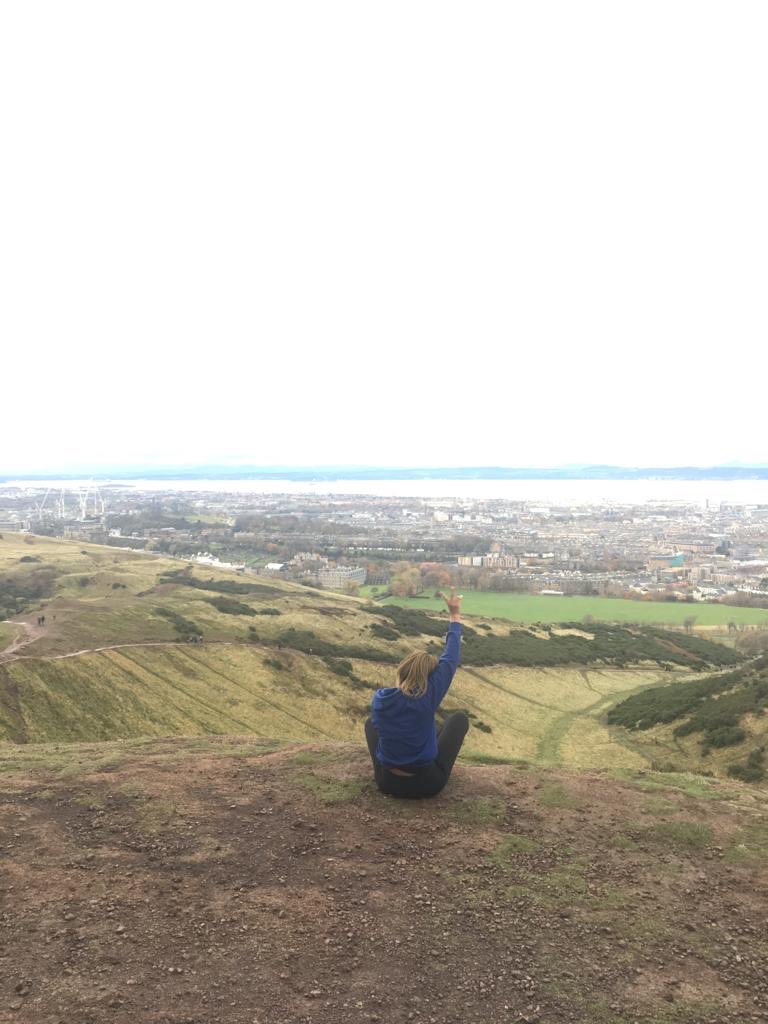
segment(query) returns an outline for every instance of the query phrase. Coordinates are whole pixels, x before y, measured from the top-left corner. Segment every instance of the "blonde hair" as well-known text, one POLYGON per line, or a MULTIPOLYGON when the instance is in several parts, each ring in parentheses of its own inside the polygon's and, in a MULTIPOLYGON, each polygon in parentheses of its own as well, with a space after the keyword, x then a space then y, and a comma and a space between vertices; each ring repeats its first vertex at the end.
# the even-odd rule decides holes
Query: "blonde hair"
POLYGON ((414 652, 406 657, 398 666, 395 686, 408 697, 417 698, 424 696, 427 690, 427 681, 429 676, 438 667, 438 660, 435 656, 422 652, 414 652))

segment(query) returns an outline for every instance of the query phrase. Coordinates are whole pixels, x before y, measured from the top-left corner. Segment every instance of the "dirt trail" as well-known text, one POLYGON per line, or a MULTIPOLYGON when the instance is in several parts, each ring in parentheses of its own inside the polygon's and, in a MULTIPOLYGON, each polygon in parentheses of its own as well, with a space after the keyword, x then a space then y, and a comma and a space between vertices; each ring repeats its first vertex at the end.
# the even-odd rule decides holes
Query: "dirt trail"
POLYGON ((45 630, 44 627, 38 626, 26 621, 20 621, 6 620, 9 624, 23 628, 23 633, 19 636, 7 647, 0 651, 0 663, 14 660, 19 656, 18 652, 44 635, 45 630))
POLYGON ((252 737, 192 739, 6 751, 0 793, 0 1020, 4 1024, 138 1024, 633 1024, 741 1024, 768 1020, 768 804, 750 788, 700 782, 723 799, 697 799, 682 776, 660 795, 643 791, 646 772, 624 781, 511 766, 457 767, 446 791, 433 801, 397 802, 374 791, 366 752, 349 743, 279 748, 252 737))
MULTIPOLYGON (((15 653, 20 649, 42 636, 44 632, 42 628, 33 635, 3 653, 9 655, 5 660, 10 661, 36 657, 49 661, 60 660, 89 654, 128 648, 161 647, 182 647, 195 649, 203 646, 220 645, 255 646, 249 641, 225 640, 210 640, 195 646, 186 641, 142 641, 128 642, 83 649, 75 651, 52 655, 48 654, 35 655, 15 653)), ((33 629, 28 623, 23 624, 28 628, 33 629)), ((4 656, 0 654, 0 662, 4 656)))

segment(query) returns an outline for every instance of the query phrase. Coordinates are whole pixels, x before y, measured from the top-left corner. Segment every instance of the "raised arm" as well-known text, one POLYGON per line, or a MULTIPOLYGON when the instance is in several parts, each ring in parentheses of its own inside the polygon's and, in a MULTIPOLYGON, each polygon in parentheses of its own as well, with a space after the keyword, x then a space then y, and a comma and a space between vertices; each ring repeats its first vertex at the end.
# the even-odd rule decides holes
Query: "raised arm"
POLYGON ((429 695, 434 711, 439 706, 449 687, 460 662, 460 645, 461 631, 460 603, 463 595, 456 596, 454 587, 452 588, 450 597, 441 592, 441 596, 446 602, 450 618, 445 648, 437 667, 430 679, 429 695))

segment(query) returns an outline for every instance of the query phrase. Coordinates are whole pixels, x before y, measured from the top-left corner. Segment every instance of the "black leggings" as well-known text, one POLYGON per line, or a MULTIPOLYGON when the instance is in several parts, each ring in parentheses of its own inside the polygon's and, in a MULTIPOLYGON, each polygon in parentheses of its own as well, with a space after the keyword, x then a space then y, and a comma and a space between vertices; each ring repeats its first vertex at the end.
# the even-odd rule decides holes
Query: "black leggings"
POLYGON ((373 762, 375 780, 379 790, 394 797, 415 799, 434 796, 441 791, 447 782, 469 726, 469 721, 465 711, 457 711, 448 717, 437 737, 438 751, 437 758, 429 764, 417 769, 412 777, 401 776, 388 771, 375 757, 379 736, 369 717, 365 724, 365 733, 369 751, 373 762))

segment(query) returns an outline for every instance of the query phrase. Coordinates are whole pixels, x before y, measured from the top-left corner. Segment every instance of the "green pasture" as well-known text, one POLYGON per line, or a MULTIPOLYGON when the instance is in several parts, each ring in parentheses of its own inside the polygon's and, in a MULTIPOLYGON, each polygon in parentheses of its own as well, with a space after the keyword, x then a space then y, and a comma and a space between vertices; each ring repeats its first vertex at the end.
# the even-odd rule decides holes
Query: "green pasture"
MULTIPOLYGON (((682 626, 687 618, 695 616, 697 626, 726 626, 731 622, 741 625, 768 626, 768 610, 699 603, 635 601, 617 598, 578 596, 536 595, 467 591, 461 606, 466 615, 507 619, 518 623, 551 622, 581 622, 588 615, 599 621, 605 621, 682 626)), ((432 596, 413 598, 385 598, 384 603, 431 610, 445 609, 444 601, 432 596)))

